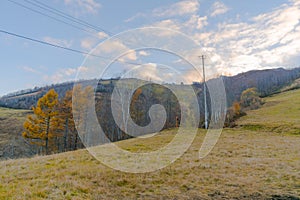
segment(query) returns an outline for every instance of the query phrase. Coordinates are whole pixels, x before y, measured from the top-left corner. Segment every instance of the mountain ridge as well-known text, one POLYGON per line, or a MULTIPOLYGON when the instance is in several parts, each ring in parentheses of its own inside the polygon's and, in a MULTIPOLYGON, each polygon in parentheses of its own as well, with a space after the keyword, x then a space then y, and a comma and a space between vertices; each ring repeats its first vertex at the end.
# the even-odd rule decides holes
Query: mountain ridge
MULTIPOLYGON (((256 87, 263 98, 264 97, 270 95, 277 92, 282 88, 288 85, 292 82, 300 77, 300 67, 296 68, 290 69, 279 68, 260 70, 253 70, 246 72, 241 73, 234 76, 219 76, 223 80, 227 96, 228 107, 235 101, 238 101, 241 93, 244 90, 251 87, 256 87)), ((60 98, 64 96, 67 91, 72 89, 74 84, 77 83, 84 85, 82 86, 88 85, 96 80, 81 80, 77 82, 71 81, 62 83, 54 84, 48 86, 40 87, 35 87, 31 89, 22 90, 12 93, 0 97, 0 106, 5 107, 19 109, 29 109, 33 106, 35 106, 38 99, 42 97, 48 90, 53 89, 58 93, 60 98)), ((119 78, 110 78, 112 79, 101 80, 99 81, 97 91, 99 87, 104 91, 108 92, 112 90, 114 86, 114 84, 119 78), (101 84, 102 82, 106 82, 105 84, 101 84)), ((201 88, 204 84, 199 82, 194 82, 192 85, 196 88, 201 88)), ((207 81, 207 82, 211 82, 217 79, 215 78, 207 81)))

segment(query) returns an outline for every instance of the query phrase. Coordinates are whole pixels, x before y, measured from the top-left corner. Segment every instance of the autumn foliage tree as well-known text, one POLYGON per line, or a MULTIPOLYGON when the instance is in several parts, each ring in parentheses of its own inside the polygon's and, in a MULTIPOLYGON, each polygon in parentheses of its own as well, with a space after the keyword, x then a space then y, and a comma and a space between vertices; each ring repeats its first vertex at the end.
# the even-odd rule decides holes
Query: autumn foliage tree
POLYGON ((232 106, 227 111, 225 126, 231 127, 235 126, 235 120, 242 116, 246 115, 245 111, 250 110, 256 109, 260 107, 263 103, 263 100, 260 98, 259 93, 258 93, 256 88, 249 88, 245 90, 244 90, 241 95, 240 97, 240 101, 235 101, 232 106))
POLYGON ((25 131, 22 133, 23 137, 24 137, 30 140, 32 144, 36 144, 40 146, 44 147, 45 154, 49 154, 49 144, 52 144, 54 138, 59 136, 59 134, 56 130, 58 123, 57 119, 55 119, 58 115, 56 108, 58 104, 58 94, 52 89, 41 98, 37 101, 37 106, 32 108, 34 115, 29 115, 24 123, 24 127, 25 131))
POLYGON ((245 90, 244 90, 241 95, 240 100, 241 98, 241 104, 244 109, 250 109, 250 110, 259 108, 263 103, 262 99, 260 97, 258 92, 256 88, 250 88, 245 90))
POLYGON ((52 88, 42 97, 37 101, 37 106, 32 108, 33 110, 33 115, 28 115, 26 120, 24 123, 24 131, 22 134, 25 139, 30 140, 30 143, 39 146, 43 149, 43 153, 47 154, 66 151, 75 150, 83 146, 79 137, 77 131, 75 127, 75 123, 73 118, 72 99, 72 90, 66 92, 65 96, 58 100, 58 94, 52 88))
POLYGON ((70 90, 71 91, 67 91, 65 95, 59 103, 57 108, 59 125, 57 127, 59 131, 61 131, 62 138, 61 139, 62 146, 61 151, 65 151, 77 149, 79 138, 78 140, 78 135, 76 130, 75 127, 72 110, 72 91, 70 90))
POLYGON ((233 110, 235 115, 240 115, 241 113, 241 107, 239 102, 234 102, 233 105, 233 110))
POLYGON ((226 116, 225 126, 228 127, 232 127, 236 126, 235 121, 237 119, 240 117, 245 115, 247 113, 243 112, 240 102, 235 101, 231 107, 229 108, 228 108, 226 116))

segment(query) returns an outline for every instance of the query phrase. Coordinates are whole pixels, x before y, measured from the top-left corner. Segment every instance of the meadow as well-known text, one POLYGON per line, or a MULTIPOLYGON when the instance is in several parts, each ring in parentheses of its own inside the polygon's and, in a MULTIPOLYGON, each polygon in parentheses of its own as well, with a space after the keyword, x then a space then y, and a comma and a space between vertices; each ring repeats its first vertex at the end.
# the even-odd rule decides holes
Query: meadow
MULTIPOLYGON (((218 142, 210 154, 203 159, 199 159, 198 152, 206 133, 204 129, 199 129, 195 140, 183 156, 169 166, 155 172, 136 174, 126 173, 114 170, 104 165, 89 154, 87 150, 82 150, 46 156, 37 156, 32 158, 0 161, 0 199, 299 199, 300 195, 300 107, 300 90, 291 90, 264 99, 265 103, 262 108, 247 112, 247 115, 239 119, 235 128, 225 128, 218 142)), ((159 148, 170 142, 176 133, 178 129, 168 129, 153 137, 147 138, 138 138, 117 142, 120 147, 132 152, 151 151, 159 148)))

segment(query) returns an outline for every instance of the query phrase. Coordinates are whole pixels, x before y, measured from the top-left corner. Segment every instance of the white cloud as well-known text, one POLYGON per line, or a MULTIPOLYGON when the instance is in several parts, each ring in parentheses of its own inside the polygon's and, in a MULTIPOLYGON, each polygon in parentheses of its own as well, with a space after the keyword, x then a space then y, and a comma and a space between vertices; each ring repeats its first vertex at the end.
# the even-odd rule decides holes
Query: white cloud
POLYGON ((149 56, 151 54, 148 52, 144 51, 140 51, 138 52, 140 56, 149 56))
MULTIPOLYGON (((159 8, 153 11, 156 15, 161 17, 159 21, 151 24, 152 26, 168 28, 177 31, 181 31, 189 35, 193 34, 193 38, 201 44, 201 48, 209 50, 213 65, 211 65, 212 69, 208 69, 208 76, 214 77, 221 74, 226 75, 230 74, 232 75, 254 69, 260 69, 282 67, 288 67, 291 61, 300 56, 300 3, 296 0, 290 0, 289 3, 283 4, 269 12, 263 13, 252 18, 248 18, 248 21, 241 21, 242 18, 233 19, 237 22, 232 21, 220 23, 215 29, 211 29, 209 32, 205 31, 209 28, 208 22, 211 18, 228 12, 229 8, 220 1, 214 2, 210 16, 200 16, 193 10, 185 13, 190 15, 188 17, 178 18, 183 12, 177 12, 177 15, 170 10, 176 10, 177 3, 173 4, 169 9, 163 10, 159 13, 159 8)), ((201 55, 201 51, 197 52, 186 52, 190 60, 200 59, 197 56, 201 55)), ((162 31, 156 35, 168 39, 172 38, 171 31, 166 31, 166 34, 162 31)), ((192 81, 193 74, 186 74, 192 81)))
POLYGON ((97 14, 100 8, 101 8, 101 4, 94 0, 64 0, 65 5, 72 9, 72 13, 73 11, 76 15, 87 14, 97 14))
MULTIPOLYGON (((212 64, 208 70, 208 76, 214 77, 216 75, 232 75, 253 69, 275 68, 276 67, 288 66, 290 61, 300 55, 300 4, 298 0, 290 0, 289 2, 270 11, 248 19, 248 21, 241 21, 242 17, 237 18, 228 22, 219 23, 216 29, 205 32, 209 28, 214 28, 208 26, 208 22, 214 17, 228 12, 229 8, 219 0, 213 4, 212 11, 209 16, 201 16, 196 13, 199 11, 199 3, 195 1, 181 1, 167 7, 155 9, 147 14, 143 13, 138 14, 130 20, 132 20, 137 17, 151 17, 150 21, 157 20, 150 26, 161 27, 183 32, 193 36, 195 40, 199 42, 201 48, 209 50, 212 64)), ((106 52, 112 52, 118 50, 131 50, 122 43, 113 43, 104 48, 106 52)), ((167 39, 173 39, 170 31, 162 31, 155 35, 167 39)), ((198 57, 202 52, 195 51, 193 52, 186 52, 190 60, 199 59, 198 57)), ((136 60, 138 56, 144 56, 144 52, 134 53, 126 55, 132 60, 136 60)), ((193 77, 199 79, 194 73, 186 73, 186 77, 192 81, 193 77)))
POLYGON ((135 51, 133 50, 130 51, 130 52, 125 55, 126 56, 119 59, 121 61, 132 60, 133 61, 137 60, 137 56, 135 51))
POLYGON ((52 83, 58 83, 68 81, 73 81, 75 78, 75 76, 78 71, 81 72, 87 71, 87 67, 83 66, 78 66, 80 67, 74 68, 61 69, 57 71, 53 74, 52 75, 48 75, 48 74, 43 76, 44 81, 52 83))
POLYGON ((104 32, 98 32, 97 35, 98 39, 103 40, 101 39, 105 39, 109 37, 109 35, 104 32))
POLYGON ((78 69, 79 72, 83 72, 88 71, 88 68, 85 66, 79 66, 78 69))
POLYGON ((184 1, 180 1, 167 7, 159 8, 154 10, 153 13, 155 16, 164 17, 182 16, 188 14, 192 14, 197 12, 199 8, 199 2, 196 0, 186 0, 184 1))
POLYGON ((168 19, 166 20, 159 21, 157 22, 152 24, 151 26, 156 27, 165 28, 169 30, 166 30, 161 30, 160 32, 156 32, 156 35, 162 37, 166 37, 171 36, 175 34, 175 32, 170 31, 170 30, 179 31, 182 27, 183 26, 175 21, 175 20, 168 19))
POLYGON ((107 41, 100 46, 102 47, 97 48, 94 53, 97 54, 102 55, 105 57, 110 58, 114 58, 117 56, 119 56, 125 53, 125 55, 117 60, 124 62, 127 60, 133 61, 137 60, 137 56, 136 51, 132 50, 121 41, 119 40, 109 40, 107 41))
MULTIPOLYGON (((130 22, 139 18, 144 18, 148 21, 152 23, 145 26, 160 27, 170 29, 177 31, 181 31, 186 32, 186 30, 190 30, 195 28, 199 30, 208 25, 208 16, 201 16, 197 15, 200 5, 198 0, 183 0, 170 5, 157 8, 151 11, 142 13, 138 13, 132 17, 128 18, 125 22, 130 22), (188 18, 188 20, 185 19, 188 18)), ((159 36, 169 36, 174 35, 169 31, 158 33, 159 36)))
POLYGON ((208 25, 207 18, 207 16, 203 16, 205 17, 198 17, 197 22, 197 29, 202 29, 203 27, 208 25))
POLYGON ((260 66, 261 60, 257 57, 253 55, 239 55, 241 56, 237 56, 232 59, 232 65, 235 66, 239 66, 245 68, 250 68, 250 69, 254 67, 255 68, 260 66))
POLYGON ((214 17, 218 15, 224 14, 224 13, 228 12, 229 8, 223 3, 219 1, 218 1, 214 3, 212 7, 212 14, 211 12, 210 16, 214 17))
POLYGON ((48 37, 44 37, 43 39, 45 42, 61 46, 65 47, 70 48, 73 42, 71 41, 66 40, 62 39, 59 39, 50 37, 46 36, 48 37))
POLYGON ((64 71, 64 72, 66 76, 70 76, 75 74, 77 70, 78 69, 71 68, 69 68, 64 71))
POLYGON ((179 30, 180 28, 180 27, 174 20, 168 19, 167 20, 163 20, 155 23, 152 25, 155 27, 159 27, 171 29, 175 30, 179 30))
POLYGON ((166 82, 169 83, 180 83, 182 79, 181 78, 181 74, 179 74, 173 69, 171 67, 169 68, 166 66, 154 63, 146 63, 142 65, 133 69, 130 74, 132 78, 136 78, 149 81, 155 82, 161 84, 166 82))
POLYGON ((87 50, 91 50, 95 45, 97 42, 98 41, 94 38, 86 38, 82 39, 80 43, 81 47, 87 50))
POLYGON ((153 17, 155 18, 160 17, 158 18, 173 17, 180 17, 180 16, 196 14, 199 9, 199 4, 198 0, 183 0, 185 1, 180 1, 176 3, 170 5, 157 8, 149 12, 143 13, 138 13, 131 17, 123 21, 127 22, 131 22, 139 18, 146 18, 148 19, 153 17))
POLYGON ((208 25, 207 19, 208 20, 207 16, 199 17, 201 16, 196 15, 192 15, 190 19, 185 23, 183 24, 188 28, 192 28, 197 29, 199 30, 208 25))
POLYGON ((300 8, 298 3, 292 1, 288 4, 284 4, 270 12, 264 13, 257 16, 248 22, 230 23, 225 23, 219 24, 218 29, 214 31, 195 34, 195 39, 204 47, 209 47, 213 50, 211 54, 216 54, 221 57, 215 61, 215 68, 218 73, 227 74, 235 74, 253 69, 258 69, 282 67, 287 67, 291 64, 290 61, 300 55, 300 8))
POLYGON ((37 74, 41 74, 41 72, 31 67, 25 66, 21 67, 22 69, 28 72, 34 73, 37 74))
POLYGON ((158 81, 161 82, 162 80, 162 79, 159 75, 159 73, 157 69, 157 64, 153 63, 148 63, 143 65, 143 70, 138 70, 136 73, 137 78, 143 79, 146 80, 158 81))
POLYGON ((129 23, 127 22, 131 22, 138 18, 144 17, 148 16, 144 13, 138 13, 134 15, 135 16, 129 17, 130 18, 124 20, 124 22, 129 23))
POLYGON ((203 75, 196 72, 194 70, 190 70, 192 71, 185 72, 183 76, 186 79, 184 80, 186 84, 192 84, 194 82, 201 82, 203 80, 202 76, 203 75))
POLYGON ((115 40, 110 40, 106 42, 101 46, 102 48, 100 49, 106 53, 110 53, 116 51, 123 52, 127 50, 128 49, 121 41, 115 40))
POLYGON ((102 40, 108 37, 108 35, 106 33, 102 32, 98 32, 96 35, 96 37, 88 37, 81 40, 80 43, 81 47, 87 50, 91 50, 93 48, 102 40))

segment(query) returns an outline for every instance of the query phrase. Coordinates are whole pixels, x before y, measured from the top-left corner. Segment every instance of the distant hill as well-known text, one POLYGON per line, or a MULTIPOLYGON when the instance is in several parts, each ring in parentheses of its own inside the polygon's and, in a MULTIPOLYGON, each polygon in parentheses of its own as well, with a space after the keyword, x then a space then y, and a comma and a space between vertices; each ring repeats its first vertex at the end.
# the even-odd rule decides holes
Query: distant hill
POLYGON ((233 101, 238 100, 242 92, 243 91, 248 88, 256 87, 262 98, 270 95, 276 93, 280 92, 281 89, 293 83, 296 79, 300 78, 300 68, 296 68, 287 70, 282 68, 277 69, 257 70, 250 71, 243 73, 230 77, 223 77, 224 82, 226 90, 228 105, 232 105, 233 101))
POLYGON ((53 88, 54 88, 56 92, 58 92, 59 96, 62 97, 66 92, 67 91, 72 89, 74 84, 73 82, 65 82, 67 83, 55 84, 49 86, 41 87, 36 87, 32 89, 23 90, 5 95, 0 98, 0 106, 5 107, 19 109, 29 109, 37 103, 38 99, 42 97, 48 91, 53 88))
MULTIPOLYGON (((262 96, 267 96, 280 91, 283 88, 291 84, 296 79, 300 78, 300 68, 289 69, 277 68, 279 69, 257 70, 250 71, 233 76, 229 77, 225 76, 219 77, 223 79, 226 90, 228 107, 235 101, 238 100, 243 90, 252 87, 256 87, 262 96)), ((67 83, 54 84, 49 86, 41 87, 36 87, 32 89, 23 90, 13 93, 4 96, 0 98, 0 106, 4 107, 20 109, 29 109, 36 104, 37 100, 45 94, 49 90, 53 88, 59 94, 59 98, 65 95, 66 91, 73 89, 74 82, 65 82, 67 83)), ((116 79, 111 79, 109 80, 105 80, 99 81, 97 92, 111 93, 113 89, 116 79)), ((194 83, 193 85, 196 90, 200 92, 202 87, 203 87, 202 83, 194 83)), ((83 86, 89 84, 92 80, 79 81, 83 86)), ((198 93, 200 100, 201 98, 202 92, 198 93)), ((213 82, 215 79, 208 80, 213 82)))

